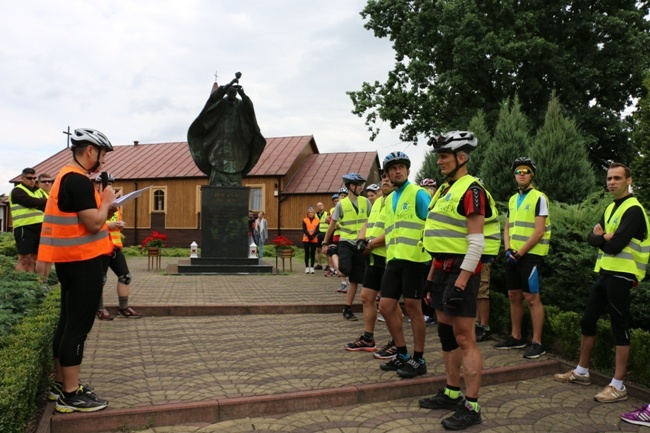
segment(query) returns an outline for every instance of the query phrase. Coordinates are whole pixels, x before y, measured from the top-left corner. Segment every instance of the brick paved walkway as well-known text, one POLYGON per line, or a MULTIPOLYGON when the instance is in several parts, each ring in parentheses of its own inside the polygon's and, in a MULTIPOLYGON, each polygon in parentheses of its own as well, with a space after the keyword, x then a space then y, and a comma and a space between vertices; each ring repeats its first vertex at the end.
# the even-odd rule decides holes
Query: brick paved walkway
MULTIPOLYGON (((133 275, 131 306, 148 314, 141 320, 116 319, 110 323, 97 321, 87 341, 81 379, 92 384, 100 396, 111 401, 108 410, 90 414, 55 415, 51 417, 51 432, 101 432, 127 428, 149 433, 183 433, 272 431, 309 432, 410 432, 441 431, 439 419, 447 413, 418 409, 416 400, 444 386, 444 372, 435 327, 428 329, 426 353, 428 375, 404 381, 391 372, 382 372, 370 353, 347 353, 342 346, 362 334, 363 323, 344 321, 340 313, 345 296, 336 292, 338 279, 323 277, 322 271, 307 276, 299 263, 293 263, 294 273, 288 275, 236 276, 187 276, 148 272, 146 258, 128 258, 133 275), (285 314, 311 304, 310 312, 285 314), (225 314, 192 315, 214 310, 225 314)), ((481 391, 484 423, 469 430, 499 432, 586 432, 639 431, 639 427, 619 422, 619 413, 641 400, 604 405, 592 401, 599 388, 554 383, 550 375, 567 367, 546 355, 538 360, 523 360, 521 351, 496 351, 491 341, 480 344, 484 360, 484 386, 481 391)), ((105 292, 105 304, 113 309, 117 302, 114 276, 109 277, 105 292)), ((379 323, 375 331, 379 345, 389 338, 384 324, 379 323)), ((410 328, 405 321, 406 340, 412 344, 410 328)), ((163 258, 163 268, 179 259, 163 258)))

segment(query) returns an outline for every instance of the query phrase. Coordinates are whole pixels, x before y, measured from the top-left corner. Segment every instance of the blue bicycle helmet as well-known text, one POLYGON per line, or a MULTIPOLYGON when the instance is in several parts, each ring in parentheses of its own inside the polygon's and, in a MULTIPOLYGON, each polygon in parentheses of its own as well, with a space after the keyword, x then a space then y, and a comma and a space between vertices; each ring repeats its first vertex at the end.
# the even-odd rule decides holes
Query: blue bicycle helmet
POLYGON ((394 151, 386 156, 383 162, 383 166, 382 171, 386 172, 390 166, 396 163, 402 163, 406 165, 410 170, 411 163, 410 159, 404 152, 400 151, 394 151))
POLYGON ((366 181, 359 173, 355 172, 351 172, 344 175, 342 177, 344 184, 344 185, 348 186, 351 184, 361 184, 366 182, 366 181))
POLYGON ((345 187, 341 187, 338 192, 340 194, 348 194, 348 189, 345 187))
POLYGON ((331 200, 335 200, 339 198, 339 194, 338 193, 334 193, 336 194, 333 194, 331 198, 333 199, 331 200))

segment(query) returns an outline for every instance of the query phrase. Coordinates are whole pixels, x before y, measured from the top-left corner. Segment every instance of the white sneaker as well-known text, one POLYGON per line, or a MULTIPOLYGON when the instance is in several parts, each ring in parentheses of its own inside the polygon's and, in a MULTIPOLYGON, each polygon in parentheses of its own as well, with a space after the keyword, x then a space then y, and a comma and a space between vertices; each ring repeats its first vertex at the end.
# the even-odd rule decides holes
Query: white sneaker
POLYGON ((311 274, 314 274, 315 272, 313 267, 310 267, 309 270, 311 274))
POLYGON ((309 273, 309 269, 307 266, 305 269, 305 274, 308 274, 309 273))

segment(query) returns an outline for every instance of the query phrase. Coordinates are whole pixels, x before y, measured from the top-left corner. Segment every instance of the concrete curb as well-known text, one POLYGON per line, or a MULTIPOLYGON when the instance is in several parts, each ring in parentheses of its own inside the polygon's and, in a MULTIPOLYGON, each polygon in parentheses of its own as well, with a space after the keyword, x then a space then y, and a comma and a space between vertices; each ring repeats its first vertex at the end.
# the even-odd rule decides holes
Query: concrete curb
MULTIPOLYGON (((137 429, 194 423, 212 423, 248 417, 253 413, 256 417, 287 413, 354 405, 427 395, 434 393, 436 389, 444 387, 446 380, 444 376, 438 375, 404 380, 397 382, 353 385, 332 389, 314 390, 271 395, 215 399, 211 401, 195 402, 184 404, 166 404, 149 407, 120 410, 108 409, 93 413, 55 414, 51 417, 51 433, 93 433, 129 429, 137 429)), ((483 372, 483 385, 491 385, 535 378, 559 372, 561 365, 556 359, 531 364, 488 369, 483 372)), ((46 433, 39 429, 38 433, 46 433)))

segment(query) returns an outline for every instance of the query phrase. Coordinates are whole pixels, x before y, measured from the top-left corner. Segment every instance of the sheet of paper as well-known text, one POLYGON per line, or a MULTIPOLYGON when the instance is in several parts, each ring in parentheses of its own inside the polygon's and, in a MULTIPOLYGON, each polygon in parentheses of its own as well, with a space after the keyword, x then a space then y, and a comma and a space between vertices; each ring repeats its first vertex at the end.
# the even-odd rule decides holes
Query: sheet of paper
POLYGON ((117 207, 122 206, 123 204, 128 202, 142 195, 143 192, 151 188, 152 186, 153 185, 146 187, 129 193, 125 195, 119 197, 113 202, 112 206, 117 207))

